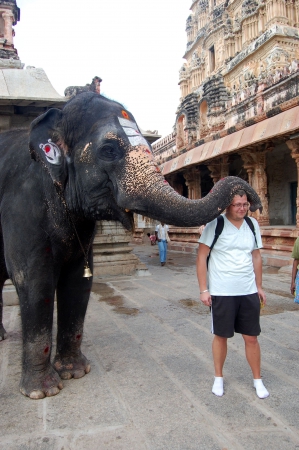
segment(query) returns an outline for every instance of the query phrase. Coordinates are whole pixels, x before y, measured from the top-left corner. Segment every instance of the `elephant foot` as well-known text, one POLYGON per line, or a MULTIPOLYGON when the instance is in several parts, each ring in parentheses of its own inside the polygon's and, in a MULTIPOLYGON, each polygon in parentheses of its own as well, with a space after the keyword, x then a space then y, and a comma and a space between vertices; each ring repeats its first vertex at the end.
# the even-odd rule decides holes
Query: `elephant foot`
POLYGON ((91 368, 90 364, 86 357, 80 352, 80 354, 76 356, 67 356, 63 357, 60 355, 56 355, 54 361, 54 367, 62 379, 67 380, 72 378, 76 379, 81 378, 86 374, 90 372, 91 368))
POLYGON ((20 392, 24 395, 32 399, 43 399, 43 398, 57 395, 63 387, 63 384, 59 376, 52 366, 48 366, 48 368, 44 371, 23 371, 22 377, 20 385, 20 392))
POLYGON ((7 337, 7 333, 2 324, 0 326, 0 341, 5 340, 7 337))

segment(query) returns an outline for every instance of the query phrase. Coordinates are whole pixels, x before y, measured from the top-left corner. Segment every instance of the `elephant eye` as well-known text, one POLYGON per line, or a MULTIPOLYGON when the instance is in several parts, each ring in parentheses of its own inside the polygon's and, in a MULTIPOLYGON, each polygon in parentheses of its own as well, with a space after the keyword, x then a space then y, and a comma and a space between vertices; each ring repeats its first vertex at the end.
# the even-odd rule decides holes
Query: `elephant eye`
POLYGON ((111 144, 104 144, 99 150, 99 158, 105 161, 114 161, 122 158, 123 154, 122 150, 118 147, 111 144))

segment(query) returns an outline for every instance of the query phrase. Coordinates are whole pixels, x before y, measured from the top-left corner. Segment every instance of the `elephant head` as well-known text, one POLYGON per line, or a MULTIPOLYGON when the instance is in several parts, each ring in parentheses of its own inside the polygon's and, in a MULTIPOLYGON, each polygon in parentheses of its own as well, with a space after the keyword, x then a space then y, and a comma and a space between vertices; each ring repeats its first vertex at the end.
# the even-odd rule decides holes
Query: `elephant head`
POLYGON ((253 189, 242 179, 235 177, 228 177, 218 182, 205 198, 198 200, 190 200, 181 196, 173 190, 165 179, 156 163, 150 146, 140 132, 133 115, 120 104, 95 93, 90 92, 80 94, 69 101, 62 110, 51 109, 32 123, 29 144, 31 155, 34 159, 40 161, 60 191, 63 192, 69 209, 75 213, 91 220, 111 219, 120 221, 129 230, 132 226, 132 211, 176 226, 196 226, 207 223, 219 215, 230 203, 236 189, 245 189, 252 211, 262 207, 259 198, 253 189))

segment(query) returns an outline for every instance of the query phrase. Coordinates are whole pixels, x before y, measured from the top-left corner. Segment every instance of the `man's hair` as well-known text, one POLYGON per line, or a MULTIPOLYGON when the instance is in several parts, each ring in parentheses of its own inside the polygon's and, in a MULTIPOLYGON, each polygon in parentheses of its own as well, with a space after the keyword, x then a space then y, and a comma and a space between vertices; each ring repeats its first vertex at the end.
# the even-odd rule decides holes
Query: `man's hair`
POLYGON ((239 195, 237 196, 241 196, 241 197, 245 195, 247 198, 247 196, 246 192, 242 189, 239 189, 234 192, 234 196, 239 195))

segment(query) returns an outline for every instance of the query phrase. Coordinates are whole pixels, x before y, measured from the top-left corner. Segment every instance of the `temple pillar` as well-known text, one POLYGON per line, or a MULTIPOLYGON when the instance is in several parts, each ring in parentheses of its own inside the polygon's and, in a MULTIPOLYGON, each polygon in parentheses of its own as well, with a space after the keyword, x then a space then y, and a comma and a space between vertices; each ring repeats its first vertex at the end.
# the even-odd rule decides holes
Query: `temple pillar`
MULTIPOLYGON (((286 143, 288 147, 291 151, 291 155, 294 160, 295 160, 297 167, 297 180, 299 181, 299 139, 293 139, 295 140, 290 140, 286 141, 286 143)), ((296 205, 297 210, 296 213, 296 227, 299 228, 299 183, 298 184, 297 190, 296 205)))
POLYGON ((295 11, 295 21, 294 25, 295 27, 299 27, 299 0, 295 0, 295 5, 294 3, 295 11))
POLYGON ((126 230, 121 223, 114 221, 98 221, 96 227, 96 233, 93 246, 93 276, 96 277, 106 276, 125 275, 136 273, 136 270, 144 273, 148 270, 145 265, 141 263, 138 257, 132 253, 133 247, 128 245, 132 239, 132 233, 126 230))
POLYGON ((228 157, 229 156, 225 155, 219 159, 214 160, 210 163, 207 166, 211 173, 210 175, 212 179, 214 184, 217 182, 222 178, 224 178, 229 175, 229 166, 228 157))
POLYGON ((247 171, 249 180, 249 184, 253 187, 259 196, 262 204, 263 209, 261 213, 259 210, 254 212, 250 212, 250 215, 257 219, 260 225, 269 225, 269 207, 268 203, 267 182, 267 176, 265 171, 266 163, 266 153, 271 149, 269 148, 265 151, 246 151, 241 153, 241 157, 244 162, 244 167, 247 171))
POLYGON ((200 199, 201 197, 201 179, 200 170, 197 168, 191 168, 191 169, 183 173, 183 175, 186 181, 186 185, 188 189, 188 198, 191 199, 200 199))
POLYGON ((221 179, 226 177, 229 176, 229 159, 228 155, 224 155, 221 159, 221 163, 220 176, 221 179))
POLYGON ((288 18, 288 24, 293 27, 296 21, 295 16, 295 11, 294 4, 293 0, 286 0, 286 14, 288 18))
POLYGON ((207 168, 211 171, 210 176, 212 179, 214 184, 221 179, 221 169, 220 162, 217 160, 213 160, 211 163, 207 164, 207 168))

